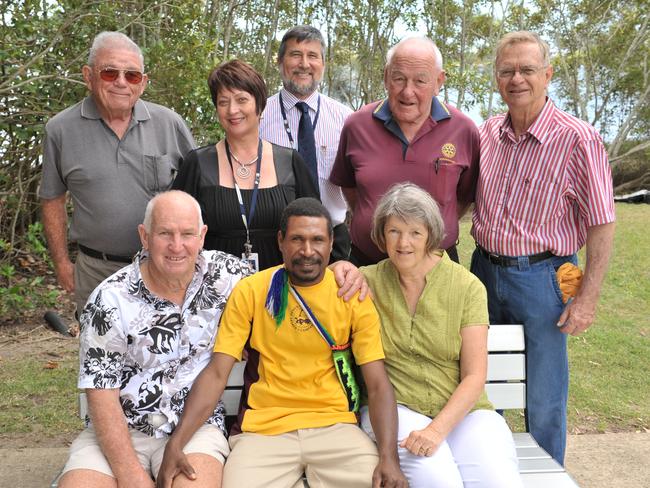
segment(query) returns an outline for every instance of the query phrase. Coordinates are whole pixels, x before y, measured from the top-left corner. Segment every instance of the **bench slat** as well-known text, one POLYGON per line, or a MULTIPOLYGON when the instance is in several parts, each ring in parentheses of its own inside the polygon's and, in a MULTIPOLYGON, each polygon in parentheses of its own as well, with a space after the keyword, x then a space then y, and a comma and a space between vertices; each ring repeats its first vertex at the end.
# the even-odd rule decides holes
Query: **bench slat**
POLYGON ((496 409, 524 409, 526 404, 525 391, 525 384, 521 383, 487 383, 485 388, 488 398, 496 409))
POLYGON ((578 486, 572 478, 565 472, 558 472, 556 473, 522 473, 521 475, 523 482, 525 488, 578 488, 578 486))
POLYGON ((492 352, 501 351, 525 351, 525 346, 523 328, 521 325, 511 325, 491 324, 488 333, 488 351, 492 352))
POLYGON ((520 353, 513 354, 488 354, 487 381, 506 381, 519 380, 521 381, 525 379, 525 355, 520 353))
POLYGON ((519 469, 520 473, 541 473, 564 472, 564 468, 552 458, 549 457, 545 458, 519 459, 519 469))

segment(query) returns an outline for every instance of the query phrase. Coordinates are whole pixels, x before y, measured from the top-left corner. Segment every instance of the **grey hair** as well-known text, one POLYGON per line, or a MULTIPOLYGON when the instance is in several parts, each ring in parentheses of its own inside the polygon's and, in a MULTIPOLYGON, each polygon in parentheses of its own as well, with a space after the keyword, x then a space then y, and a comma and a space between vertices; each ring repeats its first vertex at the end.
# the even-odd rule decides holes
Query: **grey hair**
POLYGON ((150 233, 153 221, 153 215, 155 207, 160 200, 169 196, 174 196, 191 201, 195 208, 198 214, 198 223, 200 228, 204 225, 201 208, 199 203, 192 195, 180 190, 171 190, 159 193, 152 198, 147 204, 143 221, 143 225, 147 233, 150 233))
POLYGON ((495 71, 496 69, 496 64, 504 49, 513 45, 523 43, 532 43, 538 45, 544 66, 550 66, 550 49, 548 43, 541 39, 537 33, 529 31, 516 31, 504 35, 497 43, 495 54, 495 71))
POLYGON ((373 222, 371 232, 371 239, 382 252, 386 252, 384 229, 389 217, 397 217, 404 221, 416 221, 422 223, 426 228, 428 233, 426 247, 428 253, 435 251, 439 246, 445 236, 444 223, 438 205, 429 193, 413 183, 406 182, 393 185, 382 197, 378 203, 373 216, 373 222))
POLYGON ((141 69, 144 70, 144 58, 141 49, 136 43, 123 33, 111 31, 104 31, 96 35, 89 51, 88 62, 88 66, 95 66, 95 62, 97 57, 98 52, 105 49, 118 48, 127 50, 137 54, 140 60, 141 69))
POLYGON ((397 49, 406 42, 416 41, 421 44, 429 48, 434 58, 436 70, 442 70, 443 62, 442 55, 436 44, 429 38, 425 36, 411 36, 403 39, 389 49, 386 55, 386 69, 390 66, 393 57, 397 49))
POLYGON ((310 41, 318 41, 321 46, 321 58, 325 60, 325 54, 326 44, 321 32, 317 28, 307 25, 302 25, 291 28, 283 35, 278 52, 278 63, 282 62, 283 59, 286 52, 286 45, 290 39, 296 39, 297 42, 310 41))

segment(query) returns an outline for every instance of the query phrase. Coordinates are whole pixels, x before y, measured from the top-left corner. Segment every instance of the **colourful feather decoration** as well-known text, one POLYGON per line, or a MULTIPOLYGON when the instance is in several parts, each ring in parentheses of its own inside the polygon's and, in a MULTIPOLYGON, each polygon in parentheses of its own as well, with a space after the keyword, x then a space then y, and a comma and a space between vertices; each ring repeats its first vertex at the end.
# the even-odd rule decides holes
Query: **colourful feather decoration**
POLYGON ((288 292, 289 288, 288 281, 288 275, 284 267, 281 267, 273 273, 268 294, 266 299, 265 306, 269 313, 274 319, 276 323, 276 328, 280 326, 285 317, 288 304, 288 292))

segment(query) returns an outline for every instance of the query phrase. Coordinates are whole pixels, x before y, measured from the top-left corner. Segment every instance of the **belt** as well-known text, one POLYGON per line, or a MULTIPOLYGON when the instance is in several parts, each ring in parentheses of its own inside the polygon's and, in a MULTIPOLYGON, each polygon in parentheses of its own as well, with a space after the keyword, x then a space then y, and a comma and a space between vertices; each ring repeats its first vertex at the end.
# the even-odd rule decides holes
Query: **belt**
POLYGON ((128 256, 113 255, 101 252, 87 247, 80 244, 77 244, 80 251, 88 256, 106 261, 111 261, 125 263, 129 264, 132 262, 132 258, 128 256))
MULTIPOLYGON (((479 253, 487 259, 493 264, 506 267, 511 266, 517 266, 519 263, 519 258, 515 257, 504 256, 492 253, 491 253, 478 245, 476 247, 479 253)), ((555 256, 552 252, 548 251, 545 252, 527 256, 529 265, 540 261, 551 258, 555 256)))

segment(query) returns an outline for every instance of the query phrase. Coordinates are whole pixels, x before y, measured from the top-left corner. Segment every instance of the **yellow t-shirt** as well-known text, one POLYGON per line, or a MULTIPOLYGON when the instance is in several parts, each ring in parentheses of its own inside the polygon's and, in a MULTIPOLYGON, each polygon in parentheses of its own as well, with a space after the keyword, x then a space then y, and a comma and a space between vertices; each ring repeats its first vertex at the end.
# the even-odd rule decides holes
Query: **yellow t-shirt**
MULTIPOLYGON (((257 273, 240 281, 231 294, 221 319, 214 350, 241 359, 242 350, 250 337, 250 345, 245 388, 241 431, 274 435, 304 428, 315 428, 341 423, 356 423, 356 415, 348 410, 347 398, 335 372, 330 348, 311 323, 290 292, 285 320, 278 327, 264 306, 272 275, 278 266, 257 273)), ((338 345, 351 341, 353 354, 358 365, 385 358, 382 347, 378 313, 369 298, 360 303, 356 296, 347 302, 337 296, 338 289, 332 272, 328 269, 322 281, 314 286, 295 288, 338 345)))

